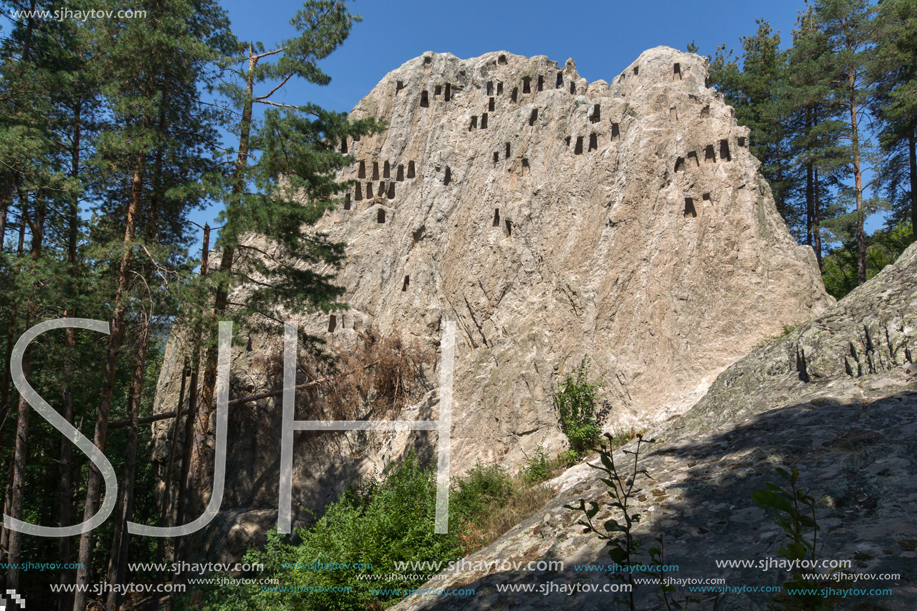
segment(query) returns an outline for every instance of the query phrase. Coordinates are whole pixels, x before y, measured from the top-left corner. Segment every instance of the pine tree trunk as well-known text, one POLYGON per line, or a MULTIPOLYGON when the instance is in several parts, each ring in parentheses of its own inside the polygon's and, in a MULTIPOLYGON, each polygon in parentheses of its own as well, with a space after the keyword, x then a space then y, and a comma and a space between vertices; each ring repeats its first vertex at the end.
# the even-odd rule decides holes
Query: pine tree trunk
MULTIPOLYGON (((210 462, 205 455, 207 428, 213 408, 213 401, 216 382, 217 347, 214 341, 207 349, 200 404, 193 439, 193 451, 190 475, 190 482, 201 491, 201 504, 205 505, 209 499, 209 487, 204 484, 203 468, 210 462)), ((249 45, 249 63, 246 84, 247 91, 240 123, 240 137, 236 165, 234 171, 232 193, 234 200, 243 193, 248 160, 254 93, 254 70, 258 61, 252 45, 249 45)), ((215 293, 214 320, 216 323, 228 305, 228 287, 225 280, 218 285, 215 293)), ((231 270, 234 256, 233 247, 223 247, 219 271, 225 273, 231 270)))
MULTIPOLYGON (((141 313, 138 323, 140 331, 136 364, 132 378, 129 405, 131 424, 129 428, 123 475, 119 490, 119 499, 116 508, 116 523, 113 538, 107 580, 113 586, 123 582, 127 566, 127 552, 129 535, 126 530, 126 523, 132 519, 133 499, 139 426, 138 421, 145 377, 150 317, 149 313, 141 313)), ((113 588, 109 593, 106 603, 106 611, 117 611, 122 595, 113 588)))
POLYGON ((820 272, 823 264, 822 259, 822 244, 820 232, 820 200, 819 187, 818 170, 816 167, 813 172, 814 198, 814 203, 813 201, 814 211, 813 247, 816 258, 820 272))
MULTIPOLYGON (((29 424, 31 407, 21 393, 18 403, 18 414, 14 455, 9 517, 21 521, 24 498, 24 483, 26 471, 29 424)), ((16 565, 21 561, 21 549, 22 533, 10 529, 8 537, 8 550, 9 566, 6 586, 15 590, 19 588, 19 570, 16 565)), ((31 260, 36 265, 41 257, 46 207, 44 203, 38 203, 35 207, 34 218, 30 225, 32 237, 31 260)), ((38 306, 37 296, 31 296, 26 307, 26 329, 37 316, 38 306)), ((27 348, 22 358, 23 375, 27 378, 31 372, 32 350, 27 348)))
MULTIPOLYGON (((62 527, 70 524, 72 516, 72 442, 62 436, 60 446, 60 481, 59 492, 58 525, 62 527)), ((78 275, 77 262, 77 244, 79 228, 79 203, 77 197, 73 195, 68 212, 68 241, 67 258, 69 269, 68 295, 72 303, 66 313, 66 317, 76 317, 75 301, 77 297, 76 279, 78 275)), ((65 333, 64 389, 62 395, 62 416, 68 423, 73 424, 72 384, 73 380, 72 359, 76 344, 74 328, 66 328, 65 333)), ((73 137, 71 152, 71 177, 78 180, 80 172, 81 100, 74 103, 73 128, 73 137)), ((71 562, 71 537, 59 537, 59 561, 62 567, 71 562)), ((66 611, 70 606, 72 595, 61 590, 58 600, 58 611, 66 611)), ((70 584, 73 576, 73 570, 60 568, 59 583, 63 585, 70 584)))
MULTIPOLYGON (((178 441, 178 435, 187 382, 191 367, 187 356, 183 368, 178 402, 171 430, 170 448, 166 465, 164 490, 162 498, 158 526, 163 527, 167 526, 173 509, 173 496, 172 492, 174 467, 178 441)), ((164 561, 166 537, 159 537, 157 543, 156 564, 161 566, 164 561)), ((161 568, 157 571, 157 582, 162 583, 163 572, 161 568)))
MULTIPOLYGON (((194 345, 191 361, 191 371, 189 385, 189 411, 185 424, 183 442, 181 468, 179 480, 179 486, 175 502, 176 508, 176 525, 185 524, 185 517, 189 505, 188 494, 193 446, 193 441, 198 395, 198 387, 204 319, 197 323, 194 332, 194 345)), ((201 277, 206 276, 209 268, 210 229, 209 224, 205 224, 203 232, 202 253, 200 272, 201 277)), ((178 560, 184 557, 183 539, 173 541, 173 559, 178 560)), ((176 417, 180 418, 180 410, 176 417)))
POLYGON ((917 125, 911 131, 908 139, 909 161, 910 194, 911 198, 911 210, 912 236, 917 240, 917 149, 917 125))
MULTIPOLYGON (((9 393, 11 377, 9 364, 11 360, 12 351, 15 341, 15 332, 17 324, 17 304, 14 302, 7 325, 7 345, 2 394, 2 404, 0 404, 0 412, 5 420, 8 409, 9 393)), ((4 489, 4 503, 3 510, 4 515, 10 515, 10 509, 12 490, 13 469, 14 459, 9 462, 8 475, 4 489)), ((10 532, 0 523, 0 550, 7 553, 5 560, 9 561, 9 538, 10 532)), ((20 219, 19 236, 17 251, 17 256, 20 260, 24 253, 25 222, 20 219)), ((4 438, 3 428, 0 426, 0 448, 3 444, 4 438)), ((1 586, 6 587, 6 573, 4 573, 1 586)), ((22 213, 25 214, 25 206, 22 213)))
MULTIPOLYGON (((857 262, 858 286, 866 283, 866 245, 864 224, 865 216, 863 197, 862 171, 861 166, 859 142, 857 108, 855 100, 852 95, 849 101, 849 107, 851 131, 851 139, 853 158, 853 167, 855 186, 856 208, 857 215, 856 220, 857 262)), ((853 76, 851 75, 850 87, 853 92, 853 76)))
MULTIPOLYGON (((133 243, 140 210, 145 156, 142 152, 138 157, 135 171, 133 175, 130 200, 128 208, 124 241, 117 286, 113 301, 114 305, 110 331, 110 338, 106 358, 100 404, 96 422, 93 441, 97 448, 104 452, 107 440, 108 424, 123 332, 123 320, 126 308, 125 297, 131 272, 133 243)), ((92 531, 81 533, 78 560, 79 565, 76 582, 76 586, 88 586, 91 573, 92 557, 92 531)), ((101 492, 102 477, 101 472, 90 464, 83 520, 88 520, 96 513, 101 492)), ((73 611, 85 611, 87 592, 78 590, 75 594, 73 611)), ((106 491, 109 495, 115 491, 106 491)))

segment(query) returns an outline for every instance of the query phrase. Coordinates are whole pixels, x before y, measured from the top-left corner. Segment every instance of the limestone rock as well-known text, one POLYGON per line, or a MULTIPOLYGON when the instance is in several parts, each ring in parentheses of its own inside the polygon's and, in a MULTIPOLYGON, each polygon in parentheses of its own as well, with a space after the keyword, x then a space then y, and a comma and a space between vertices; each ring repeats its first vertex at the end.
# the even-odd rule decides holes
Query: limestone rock
MULTIPOLYGON (((833 601, 837 610, 879 609, 904 611, 917 608, 917 505, 917 377, 913 368, 917 337, 917 245, 912 245, 897 261, 820 316, 757 349, 724 371, 697 405, 680 418, 662 424, 646 436, 656 440, 640 464, 654 479, 643 481, 632 509, 643 516, 634 536, 654 546, 653 537, 664 535, 667 562, 680 567, 670 578, 703 580, 720 577, 733 591, 701 593, 700 610, 784 608, 771 604, 772 594, 737 590, 742 587, 778 587, 791 576, 778 569, 716 567, 716 561, 778 559, 778 550, 786 544, 785 535, 749 497, 768 482, 782 484, 775 467, 800 470, 799 487, 817 499, 818 559, 852 561, 842 574, 870 575, 857 581, 839 579, 827 586, 862 590, 833 601), (871 588, 891 589, 891 595, 867 595, 871 588), (862 368, 851 366, 850 359, 864 364, 862 368)), ((604 506, 596 518, 599 523, 616 515, 608 509, 605 485, 597 481, 596 472, 583 463, 551 482, 560 488, 559 495, 540 512, 470 558, 481 562, 548 559, 565 561, 565 571, 543 574, 514 571, 483 575, 458 572, 428 583, 427 588, 475 588, 475 597, 410 598, 393 608, 402 611, 464 609, 565 609, 608 608, 614 596, 600 592, 561 597, 497 592, 500 583, 608 583, 602 573, 576 571, 572 565, 611 563, 597 536, 581 533, 576 512, 563 509, 563 505, 591 499, 604 506)), ((660 609, 655 585, 635 588, 639 609, 660 609)), ((680 585, 675 595, 681 600, 689 591, 680 585)), ((615 461, 626 459, 619 449, 615 461)))
MULTIPOLYGON (((528 58, 500 51, 464 61, 450 54, 425 53, 388 74, 353 110, 353 117, 378 116, 389 122, 384 133, 341 144, 357 160, 342 176, 356 182, 345 200, 315 227, 348 245, 346 262, 338 277, 352 309, 343 315, 310 317, 301 322, 308 331, 335 341, 366 325, 437 347, 443 319, 458 321, 452 440, 453 475, 481 460, 516 466, 540 443, 557 452, 565 443, 552 402, 552 387, 584 357, 592 358, 594 372, 607 372, 608 429, 650 425, 680 414, 699 399, 717 374, 766 338, 819 313, 834 301, 824 291, 811 249, 797 245, 787 231, 748 147, 748 130, 736 124, 733 111, 706 82, 705 59, 660 46, 647 51, 610 82, 581 79, 571 59, 562 67, 542 56, 528 58)), ((224 508, 275 508, 280 402, 239 409, 232 415, 229 483, 224 508)), ((297 443, 294 499, 317 510, 351 478, 376 467, 411 444, 431 450, 436 436, 407 433, 385 436, 363 454, 316 439, 297 443)), ((263 363, 280 342, 280 329, 275 337, 252 337, 247 351, 235 351, 235 393, 274 383, 263 363)), ((183 349, 177 338, 169 346, 157 394, 157 411, 175 409, 183 349)), ((437 417, 436 391, 403 417, 410 419, 437 417)), ((881 360, 900 358, 894 350, 881 360)))
MULTIPOLYGON (((610 83, 581 80, 571 59, 562 69, 544 56, 526 58, 499 51, 464 61, 449 54, 426 53, 390 73, 356 107, 352 116, 381 116, 390 123, 385 133, 346 144, 357 162, 343 177, 358 181, 348 204, 323 218, 317 228, 348 244, 348 259, 339 278, 356 313, 385 332, 393 331, 436 345, 442 319, 457 320, 460 331, 456 377, 453 454, 460 470, 480 459, 518 461, 543 437, 560 438, 551 398, 552 385, 585 356, 593 358, 594 370, 609 372, 610 427, 642 425, 677 415, 696 401, 714 376, 765 338, 818 313, 833 301, 824 291, 811 249, 795 244, 774 207, 769 188, 757 172, 758 163, 748 152, 748 130, 735 124, 734 113, 714 90, 705 87, 705 59, 661 46, 646 52, 610 83)), ((328 330, 327 318, 312 322, 313 332, 328 330)))

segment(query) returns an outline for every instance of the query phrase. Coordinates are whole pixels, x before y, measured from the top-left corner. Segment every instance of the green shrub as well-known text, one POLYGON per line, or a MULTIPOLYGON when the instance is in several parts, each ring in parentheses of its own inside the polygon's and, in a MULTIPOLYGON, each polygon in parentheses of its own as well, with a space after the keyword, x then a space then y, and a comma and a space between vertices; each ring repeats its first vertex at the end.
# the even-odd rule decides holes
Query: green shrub
POLYGON ((366 610, 370 600, 382 605, 396 601, 401 597, 373 595, 372 590, 419 587, 419 583, 412 581, 377 581, 356 579, 359 573, 382 575, 396 572, 394 561, 447 561, 461 557, 459 535, 454 528, 446 535, 434 534, 435 486, 432 468, 421 464, 412 453, 389 469, 383 480, 374 482, 342 496, 341 500, 328 506, 324 515, 312 527, 296 531, 300 542, 292 545, 272 530, 262 551, 250 550, 245 556, 245 562, 264 564, 265 570, 256 576, 260 578, 277 577, 281 586, 309 585, 314 589, 309 592, 261 591, 261 586, 213 589, 205 593, 204 604, 198 608, 210 611, 239 611, 252 609, 305 610, 366 610), (317 562, 325 564, 340 563, 358 563, 372 565, 372 569, 314 570, 302 567, 317 562), (335 587, 351 589, 344 592, 329 591, 335 587))
POLYGON ((589 358, 584 358, 581 362, 554 391, 554 402, 558 410, 562 428, 573 450, 580 456, 587 450, 597 445, 601 434, 597 401, 597 395, 605 387, 604 374, 593 382, 589 382, 589 358))
POLYGON ((515 487, 511 478, 501 466, 496 464, 484 465, 479 462, 462 477, 453 479, 452 491, 450 495, 450 510, 458 519, 473 523, 488 512, 492 507, 503 502, 515 493, 515 487))
POLYGON ((326 507, 324 515, 311 527, 297 530, 296 542, 271 530, 263 548, 248 550, 242 562, 263 564, 265 570, 242 576, 257 579, 279 579, 278 587, 309 586, 311 591, 290 592, 262 590, 262 585, 241 585, 233 587, 208 586, 198 593, 188 593, 177 601, 177 611, 247 611, 257 609, 309 611, 381 609, 399 600, 400 596, 373 593, 380 589, 415 588, 421 585, 420 581, 356 578, 361 574, 385 576, 396 572, 395 561, 447 562, 461 557, 491 542, 521 520, 531 516, 553 496, 553 490, 539 486, 526 486, 510 477, 499 465, 476 465, 463 476, 453 478, 450 495, 450 532, 445 535, 434 534, 435 484, 433 467, 423 465, 412 453, 386 470, 382 477, 373 477, 343 494, 340 500, 326 507), (306 566, 314 563, 331 564, 345 563, 371 565, 369 569, 313 570, 306 566), (350 590, 334 592, 333 588, 350 590))
POLYGON ((532 456, 526 456, 526 461, 520 472, 521 477, 525 480, 531 483, 537 483, 545 481, 552 477, 554 465, 543 445, 541 443, 534 451, 532 456))
POLYGON ((562 452, 558 457, 558 462, 561 466, 568 467, 575 465, 580 459, 579 453, 571 449, 569 449, 562 452))

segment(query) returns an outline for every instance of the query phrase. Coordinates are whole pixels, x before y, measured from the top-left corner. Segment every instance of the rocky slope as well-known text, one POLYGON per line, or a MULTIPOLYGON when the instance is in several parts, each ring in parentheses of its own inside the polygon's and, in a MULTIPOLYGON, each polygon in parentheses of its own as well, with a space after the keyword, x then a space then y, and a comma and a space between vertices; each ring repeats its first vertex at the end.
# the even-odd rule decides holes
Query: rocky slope
MULTIPOLYGON (((378 116, 389 122, 384 133, 341 144, 357 161, 342 176, 356 181, 346 200, 315 227, 348 244, 348 259, 338 277, 351 311, 303 319, 306 329, 336 342, 367 326, 436 347, 443 319, 458 321, 452 440, 453 472, 463 471, 479 460, 517 465, 540 443, 559 450, 563 443, 550 389, 585 356, 593 358, 593 370, 608 372, 609 428, 650 425, 681 413, 698 399, 717 374, 765 338, 821 312, 833 301, 824 291, 811 249, 798 246, 788 233, 748 147, 748 129, 736 125, 732 109, 706 84, 706 62, 699 56, 661 47, 647 51, 610 82, 581 79, 571 59, 562 67, 542 56, 528 58, 499 51, 463 61, 449 54, 426 53, 390 73, 354 108, 353 117, 378 116)), ((276 503, 279 401, 235 411, 223 526, 212 535, 237 554, 253 534, 272 522, 276 503)), ((294 498, 305 507, 319 508, 339 490, 347 474, 365 473, 414 442, 428 448, 435 440, 418 433, 380 434, 354 444, 366 450, 341 458, 341 448, 316 439, 297 444, 294 498)), ((234 394, 264 389, 272 383, 265 361, 281 340, 276 336, 255 336, 234 356, 234 394)), ((170 344, 159 383, 156 410, 169 411, 176 407, 184 347, 177 336, 170 344)), ((435 392, 430 400, 402 415, 407 419, 436 418, 435 392)))
MULTIPOLYGON (((896 262, 820 316, 757 349, 719 375, 702 400, 683 416, 658 427, 648 435, 656 440, 641 464, 654 479, 644 481, 633 510, 644 516, 635 534, 650 544, 654 536, 665 535, 667 563, 680 565, 670 576, 679 579, 723 579, 723 591, 702 593, 700 609, 743 611, 777 609, 771 594, 735 591, 740 588, 778 587, 790 578, 782 569, 718 568, 716 560, 774 560, 785 542, 783 533, 749 497, 767 482, 781 483, 775 467, 800 470, 799 485, 818 500, 818 559, 853 561, 844 574, 861 574, 861 581, 837 580, 827 587, 859 589, 835 600, 837 610, 908 610, 917 608, 917 341, 917 245, 912 245, 896 262), (883 595, 864 591, 889 588, 883 595)), ((581 534, 577 513, 562 507, 586 499, 606 503, 605 487, 587 465, 579 465, 555 481, 561 492, 541 513, 519 525, 489 547, 469 557, 469 561, 562 559, 566 570, 551 572, 489 571, 449 573, 427 587, 476 589, 475 597, 414 598, 401 603, 396 609, 608 609, 616 595, 601 592, 545 595, 499 592, 505 584, 612 584, 602 572, 576 571, 573 564, 611 563, 596 535, 581 534)), ((640 609, 660 609, 652 584, 636 588, 640 609)), ((606 506, 595 519, 600 523, 615 515, 606 506)), ((686 586, 677 586, 680 599, 687 593, 686 586)))

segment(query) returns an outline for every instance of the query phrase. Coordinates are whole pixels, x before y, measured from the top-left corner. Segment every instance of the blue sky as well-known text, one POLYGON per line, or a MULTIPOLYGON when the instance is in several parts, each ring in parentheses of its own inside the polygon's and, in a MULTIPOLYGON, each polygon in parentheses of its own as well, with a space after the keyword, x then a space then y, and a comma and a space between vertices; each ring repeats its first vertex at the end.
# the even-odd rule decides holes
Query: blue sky
MULTIPOLYGON (((798 11, 804 7, 803 0, 774 0, 752 3, 715 0, 652 0, 645 2, 600 1, 570 2, 479 0, 448 2, 440 0, 360 0, 350 3, 351 11, 364 17, 344 44, 321 65, 333 82, 325 87, 295 85, 287 89, 286 100, 294 104, 307 100, 335 110, 349 111, 386 73, 426 51, 449 52, 463 59, 502 49, 520 55, 545 55, 561 64, 572 56, 581 75, 589 80, 612 79, 647 48, 665 44, 683 51, 693 39, 704 54, 712 54, 718 44, 726 43, 728 48, 738 48, 740 37, 754 33, 758 17, 767 20, 789 40, 798 11)), ((229 0, 223 3, 230 15, 237 36, 269 44, 294 34, 288 20, 301 5, 298 1, 261 0, 229 0)))
MULTIPOLYGON (((753 34, 757 27, 755 19, 766 19, 788 44, 798 12, 804 8, 804 0, 772 0, 765 2, 732 2, 720 0, 576 1, 560 2, 508 0, 460 0, 452 3, 439 0, 358 0, 350 3, 350 11, 364 17, 341 47, 319 65, 333 80, 327 87, 291 82, 276 101, 294 104, 313 102, 331 110, 350 111, 388 72, 427 51, 449 52, 463 59, 498 50, 529 56, 545 55, 561 64, 572 56, 581 75, 591 81, 602 79, 609 81, 647 49, 664 44, 683 51, 694 40, 703 55, 711 55, 720 44, 739 49, 741 37, 753 34)), ((288 20, 303 5, 295 0, 226 0, 223 4, 229 14, 234 32, 240 39, 264 42, 266 48, 295 34, 288 20)), ((202 224, 215 216, 216 209, 195 213, 194 220, 202 224)))

